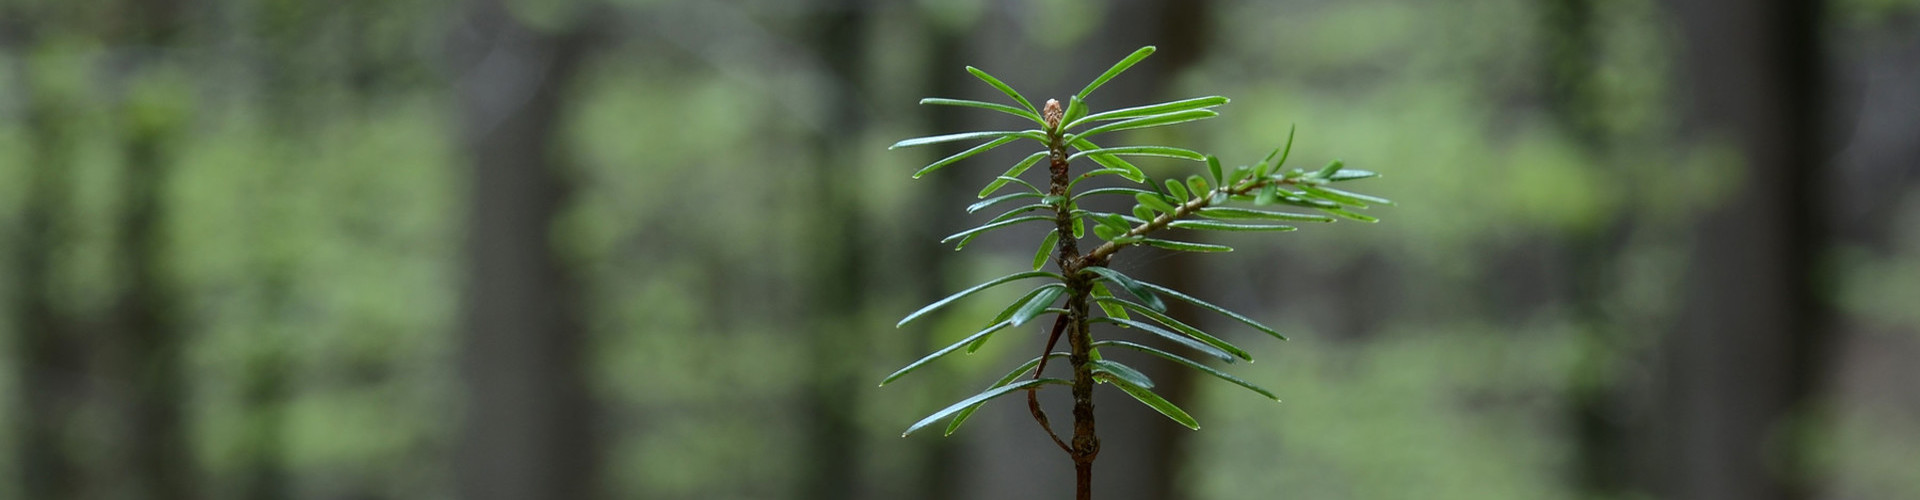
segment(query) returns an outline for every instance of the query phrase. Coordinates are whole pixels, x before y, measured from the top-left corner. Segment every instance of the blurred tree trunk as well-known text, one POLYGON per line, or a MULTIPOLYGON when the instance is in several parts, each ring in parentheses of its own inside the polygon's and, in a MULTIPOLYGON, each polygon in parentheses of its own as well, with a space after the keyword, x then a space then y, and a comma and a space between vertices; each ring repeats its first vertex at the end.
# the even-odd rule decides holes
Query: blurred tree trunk
MULTIPOLYGON (((1614 211, 1587 226, 1572 229, 1562 235, 1552 253, 1558 255, 1568 273, 1565 296, 1581 332, 1578 358, 1569 376, 1567 422, 1575 448, 1570 480, 1577 492, 1588 498, 1621 498, 1643 487, 1634 466, 1639 434, 1627 415, 1628 395, 1620 377, 1628 337, 1605 307, 1613 292, 1609 285, 1632 223, 1630 211, 1614 211)), ((1545 104, 1564 134, 1601 168, 1622 171, 1613 166, 1612 138, 1602 122, 1605 113, 1596 76, 1599 68, 1600 36, 1594 0, 1552 0, 1540 3, 1540 25, 1543 41, 1542 80, 1545 86, 1545 104)))
MULTIPOLYGON (((246 463, 240 480, 244 482, 244 498, 251 500, 279 500, 291 498, 290 482, 292 475, 285 462, 286 450, 285 439, 288 403, 291 383, 287 365, 293 361, 290 353, 276 346, 270 346, 263 352, 253 354, 247 366, 247 379, 243 381, 240 398, 247 419, 246 440, 246 463)), ((268 317, 286 321, 289 316, 279 312, 286 309, 288 291, 283 284, 269 283, 265 300, 268 317)), ((269 325, 275 336, 280 336, 279 325, 269 325)), ((283 342, 276 338, 267 342, 283 342)))
POLYGON ((863 497, 860 484, 862 433, 859 428, 860 392, 853 389, 871 384, 864 373, 870 327, 860 324, 867 301, 867 268, 872 265, 872 253, 867 250, 863 183, 854 151, 866 125, 863 76, 866 66, 867 32, 871 7, 863 0, 819 0, 807 25, 811 27, 814 51, 826 67, 829 86, 820 106, 826 113, 811 137, 812 191, 817 197, 814 213, 809 289, 805 311, 809 334, 808 386, 804 394, 807 419, 805 452, 801 454, 803 476, 800 499, 843 500, 863 497))
POLYGON ((1802 452, 1805 425, 1814 420, 1834 340, 1818 271, 1830 241, 1825 221, 1824 116, 1820 113, 1825 70, 1819 34, 1822 2, 1790 0, 1685 0, 1677 5, 1686 47, 1679 66, 1688 79, 1682 91, 1692 100, 1687 123, 1698 138, 1723 140, 1746 161, 1742 172, 1724 180, 1734 185, 1730 198, 1696 225, 1697 242, 1678 329, 1669 340, 1669 392, 1662 397, 1670 412, 1663 442, 1670 445, 1666 496, 1698 500, 1787 500, 1808 498, 1815 492, 1802 452))
MULTIPOLYGON (((251 500, 279 500, 291 497, 294 474, 287 463, 285 438, 290 414, 286 409, 297 391, 292 366, 300 357, 287 346, 288 325, 299 321, 289 314, 296 308, 294 264, 286 259, 284 238, 275 227, 296 222, 282 209, 283 199, 259 199, 262 221, 251 243, 258 254, 274 256, 254 269, 258 289, 260 321, 246 356, 238 395, 245 421, 244 462, 237 476, 243 498, 251 500)), ((339 11, 366 3, 354 1, 289 8, 265 4, 248 12, 246 30, 255 37, 258 50, 249 62, 260 75, 261 103, 271 138, 295 155, 317 154, 321 146, 312 138, 339 110, 325 108, 327 80, 314 55, 336 49, 335 38, 325 33, 327 26, 359 26, 361 19, 339 19, 339 11)), ((292 167, 282 164, 263 164, 266 192, 285 192, 301 189, 292 167)))
MULTIPOLYGON (((9 48, 17 67, 13 77, 23 84, 15 87, 25 105, 26 143, 32 150, 17 226, 8 231, 13 268, 9 273, 14 338, 15 415, 17 447, 14 460, 19 468, 17 499, 60 499, 77 497, 85 465, 75 451, 79 413, 88 392, 86 381, 86 344, 72 328, 71 319, 58 308, 54 292, 53 253, 68 246, 70 234, 58 214, 66 213, 73 186, 70 171, 74 164, 71 123, 63 111, 72 108, 62 94, 71 90, 46 88, 36 82, 38 72, 29 55, 38 48, 28 26, 9 26, 9 48)), ((31 18, 19 14, 23 7, 6 8, 7 18, 31 18)))
POLYGON ((452 41, 462 66, 457 84, 461 140, 470 170, 467 273, 460 360, 466 400, 455 470, 457 496, 468 500, 583 499, 599 497, 600 456, 585 354, 587 338, 579 299, 580 285, 554 242, 555 223, 573 191, 564 177, 565 148, 559 133, 569 110, 568 94, 589 53, 596 16, 583 6, 568 27, 543 30, 526 26, 498 1, 472 0, 452 41))
MULTIPOLYGON (((124 287, 116 307, 114 328, 121 340, 104 369, 112 372, 107 378, 121 388, 116 412, 125 422, 120 443, 131 461, 128 480, 144 499, 195 499, 193 457, 186 437, 184 407, 187 397, 182 362, 184 335, 176 315, 177 307, 165 262, 167 239, 164 231, 167 208, 162 196, 173 159, 170 150, 179 139, 181 122, 136 126, 125 145, 128 163, 121 197, 126 205, 121 217, 120 263, 125 273, 124 287)), ((136 116, 122 116, 128 120, 143 120, 136 116)))
MULTIPOLYGON (((1154 0, 1116 3, 1108 7, 1109 27, 1096 55, 1086 59, 1082 79, 1089 78, 1143 45, 1157 45, 1155 55, 1105 86, 1092 97, 1094 111, 1144 104, 1183 97, 1173 94, 1176 77, 1200 61, 1210 41, 1211 2, 1203 0, 1154 0)), ((1102 452, 1095 465, 1096 495, 1106 500, 1174 500, 1188 497, 1179 482, 1193 431, 1173 422, 1115 389, 1102 393, 1099 418, 1102 452)), ((1211 289, 1206 281, 1192 278, 1201 270, 1194 253, 1166 252, 1141 246, 1115 258, 1115 266, 1149 281, 1207 299, 1224 296, 1211 289), (1151 265, 1137 264, 1153 258, 1151 265)), ((1197 405, 1194 370, 1126 351, 1113 353, 1154 380, 1156 393, 1192 411, 1197 405)), ((1168 314, 1204 329, 1222 325, 1212 313, 1177 300, 1167 300, 1168 314)), ((1160 171, 1155 178, 1184 180, 1187 175, 1205 171, 1183 162, 1177 171, 1160 171)), ((1176 349, 1153 340, 1144 342, 1165 349, 1176 349)), ((1174 143, 1195 144, 1190 139, 1174 143)))
MULTIPOLYGON (((933 303, 953 291, 944 278, 954 275, 957 254, 944 245, 935 243, 949 231, 964 227, 963 208, 972 194, 959 175, 931 175, 915 181, 926 195, 916 204, 931 211, 915 223, 910 241, 914 250, 911 273, 923 278, 910 280, 915 304, 933 303)), ((923 17, 921 22, 934 28, 923 74, 929 75, 927 96, 954 97, 967 95, 970 78, 961 78, 959 70, 969 64, 965 57, 967 29, 943 25, 937 20, 923 17)), ((928 500, 958 500, 964 498, 961 478, 968 478, 959 439, 923 439, 925 456, 918 493, 928 500)), ((930 106, 922 109, 932 116, 929 134, 945 133, 977 129, 961 108, 930 106)), ((974 385, 954 383, 952 371, 944 363, 920 368, 923 373, 917 378, 931 394, 960 394, 974 385)), ((944 346, 935 335, 934 323, 922 321, 910 326, 915 339, 913 353, 930 353, 944 346)), ((960 152, 962 147, 953 143, 942 144, 930 157, 941 158, 960 152)))
POLYGON ((166 227, 170 206, 164 198, 175 161, 174 149, 184 139, 192 104, 176 101, 189 97, 166 88, 174 82, 153 79, 148 67, 164 62, 181 29, 182 5, 179 1, 132 1, 124 7, 134 21, 119 38, 135 52, 126 72, 127 94, 122 96, 118 116, 123 136, 124 176, 121 182, 117 258, 121 284, 108 327, 119 340, 100 347, 106 357, 101 366, 102 376, 113 388, 102 392, 118 421, 116 452, 126 454, 125 486, 139 499, 188 499, 197 497, 195 460, 187 437, 185 407, 188 397, 183 364, 185 333, 180 324, 176 291, 168 264, 168 238, 166 227))

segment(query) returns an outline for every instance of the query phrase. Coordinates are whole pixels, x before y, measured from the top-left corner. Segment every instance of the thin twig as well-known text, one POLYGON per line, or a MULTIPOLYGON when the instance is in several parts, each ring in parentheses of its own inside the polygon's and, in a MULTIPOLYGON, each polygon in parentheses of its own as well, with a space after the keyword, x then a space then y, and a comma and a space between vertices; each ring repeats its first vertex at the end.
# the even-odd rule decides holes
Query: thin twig
MULTIPOLYGON (((1068 444, 1059 437, 1051 427, 1048 418, 1039 405, 1037 397, 1037 388, 1027 390, 1028 406, 1033 417, 1057 446, 1071 455, 1072 451, 1068 444)), ((1057 315, 1046 347, 1042 352, 1041 360, 1033 373, 1034 380, 1040 378, 1048 361, 1051 357, 1051 352, 1067 323, 1067 315, 1057 315)))

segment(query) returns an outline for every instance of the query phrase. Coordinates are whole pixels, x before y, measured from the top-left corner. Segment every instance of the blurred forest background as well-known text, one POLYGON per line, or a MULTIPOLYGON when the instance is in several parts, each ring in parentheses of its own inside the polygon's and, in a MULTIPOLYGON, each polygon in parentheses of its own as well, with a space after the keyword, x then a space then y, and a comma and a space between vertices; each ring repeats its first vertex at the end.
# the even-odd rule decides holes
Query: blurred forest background
MULTIPOLYGON (((1013 153, 985 155, 918 182, 908 176, 940 151, 884 149, 898 138, 1009 125, 987 111, 915 106, 921 96, 1000 100, 961 67, 988 69, 1036 99, 1064 96, 1126 53, 1152 43, 1161 51, 1094 96, 1094 111, 1197 95, 1230 95, 1223 117, 1153 137, 1249 164, 1299 126, 1295 165, 1316 167, 1331 159, 1386 174, 1363 189, 1398 200, 1375 226, 1346 222, 1273 237, 1221 237, 1240 251, 1198 260, 1145 249, 1122 255, 1116 266, 1250 314, 1291 334, 1282 344, 1188 313, 1246 343, 1262 360, 1235 372, 1282 395, 1280 405, 1170 370, 1151 374, 1207 428, 1192 433, 1113 392, 1102 392, 1097 493, 1104 499, 1920 499, 1920 2, 1912 0, 1123 0, 392 0, 0 0, 0 472, 0 499, 1036 499, 1065 497, 1072 468, 1016 404, 991 404, 954 437, 897 435, 911 421, 979 389, 1042 339, 1019 335, 877 390, 885 372, 970 331, 1014 290, 899 330, 894 319, 959 287, 1025 265, 1039 229, 994 235, 959 254, 935 241, 981 218, 961 210, 1013 153)), ((1163 177, 1192 165, 1141 163, 1163 177)))

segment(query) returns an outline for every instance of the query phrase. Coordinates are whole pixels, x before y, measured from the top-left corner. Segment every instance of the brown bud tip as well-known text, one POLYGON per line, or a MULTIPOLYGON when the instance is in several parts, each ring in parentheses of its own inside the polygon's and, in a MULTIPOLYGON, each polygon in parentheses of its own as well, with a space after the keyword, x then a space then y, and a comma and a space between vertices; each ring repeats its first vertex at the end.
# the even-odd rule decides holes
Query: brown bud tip
POLYGON ((1043 111, 1043 116, 1047 123, 1049 129, 1058 129, 1063 116, 1063 112, 1059 102, 1055 99, 1049 99, 1045 104, 1043 111))

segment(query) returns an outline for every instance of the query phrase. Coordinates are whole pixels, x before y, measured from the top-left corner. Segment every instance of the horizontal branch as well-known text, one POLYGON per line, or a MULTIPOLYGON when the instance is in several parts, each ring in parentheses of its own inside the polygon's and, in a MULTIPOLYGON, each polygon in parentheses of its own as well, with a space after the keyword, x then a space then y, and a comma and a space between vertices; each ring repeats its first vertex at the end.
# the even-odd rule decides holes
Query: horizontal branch
MULTIPOLYGON (((1174 222, 1212 205, 1215 192, 1210 192, 1203 195, 1195 192, 1194 198, 1174 207, 1174 211, 1162 214, 1133 228, 1120 237, 1113 238, 1124 241, 1130 237, 1143 237, 1153 232, 1167 227, 1174 222)), ((1240 185, 1229 188, 1223 187, 1216 190, 1226 190, 1227 198, 1244 195, 1266 187, 1269 183, 1288 184, 1297 184, 1296 179, 1257 177, 1243 181, 1240 185)), ((1080 267, 1098 265, 1127 245, 1108 241, 1083 256, 1080 267)))

